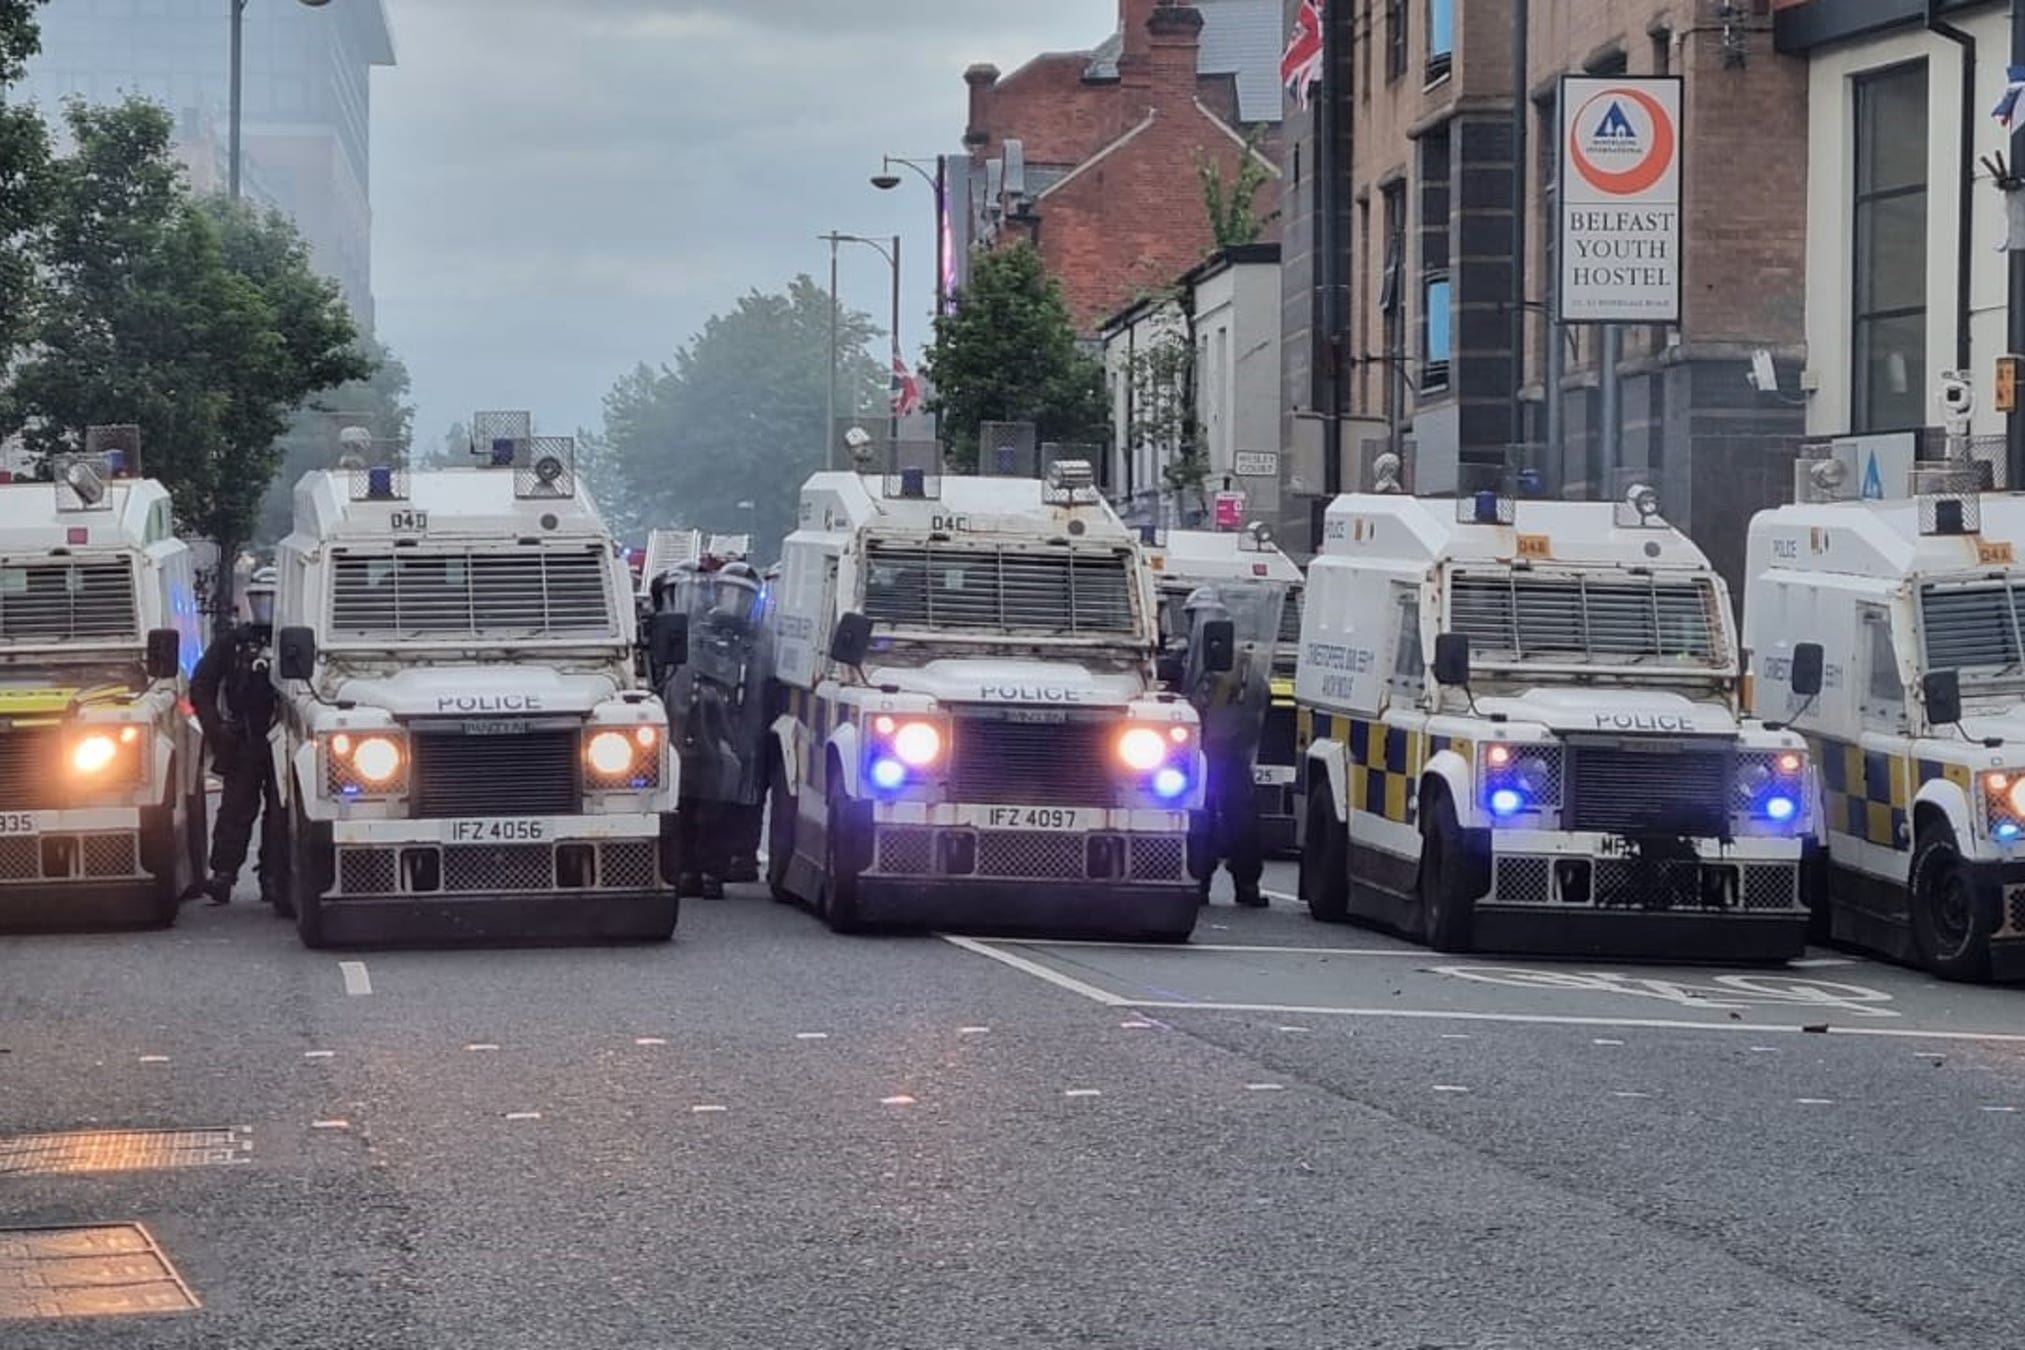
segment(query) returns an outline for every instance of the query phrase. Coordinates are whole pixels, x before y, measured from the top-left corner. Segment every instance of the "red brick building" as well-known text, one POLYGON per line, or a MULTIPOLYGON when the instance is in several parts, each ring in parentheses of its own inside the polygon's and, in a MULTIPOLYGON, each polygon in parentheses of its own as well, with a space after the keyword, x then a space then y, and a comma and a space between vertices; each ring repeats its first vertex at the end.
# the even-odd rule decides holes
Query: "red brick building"
POLYGON ((1042 54, 1007 76, 987 64, 965 72, 971 100, 952 223, 959 258, 971 247, 999 247, 1016 240, 1032 240, 1064 288, 1078 327, 1087 333, 1136 296, 1167 284, 1216 250, 1197 166, 1209 163, 1231 184, 1248 152, 1269 176, 1255 203, 1259 216, 1270 221, 1277 208, 1280 32, 1277 0, 1119 0, 1119 32, 1095 50, 1042 54))

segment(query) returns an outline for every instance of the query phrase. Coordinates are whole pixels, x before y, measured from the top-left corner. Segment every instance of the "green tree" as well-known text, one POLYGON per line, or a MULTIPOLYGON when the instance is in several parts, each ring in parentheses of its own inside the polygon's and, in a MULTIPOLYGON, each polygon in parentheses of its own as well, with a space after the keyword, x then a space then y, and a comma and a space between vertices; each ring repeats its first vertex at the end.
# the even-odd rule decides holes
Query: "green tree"
MULTIPOLYGON (((0 0, 0 370, 5 370, 28 329, 36 275, 29 244, 46 219, 51 200, 48 141, 42 121, 29 109, 7 103, 6 89, 19 78, 26 60, 39 50, 39 33, 33 13, 43 0, 0 0)), ((0 424, 7 418, 4 406, 0 407, 0 424)), ((5 390, 0 388, 0 406, 4 405, 5 390)))
POLYGON ((332 465, 337 457, 336 433, 344 425, 364 426, 377 440, 406 448, 412 435, 411 379, 405 364, 377 339, 369 335, 358 340, 359 356, 372 369, 370 374, 314 395, 296 410, 280 443, 280 467, 263 497, 255 538, 265 545, 280 539, 292 528, 294 486, 307 471, 332 465))
POLYGON ((45 454, 79 446, 88 425, 107 422, 139 423, 146 470, 169 486, 184 526, 216 542, 226 558, 252 535, 261 498, 281 461, 280 437, 294 412, 310 395, 371 373, 335 284, 310 271, 306 247, 286 220, 225 201, 191 199, 170 154, 171 118, 156 104, 131 101, 103 109, 72 103, 65 112, 74 149, 52 166, 53 210, 40 261, 44 282, 29 337, 32 351, 12 373, 13 413, 31 450, 45 454))
POLYGON ((1271 172, 1258 152, 1262 140, 1257 132, 1247 135, 1234 177, 1228 181, 1218 163, 1207 155, 1197 155, 1196 164, 1200 190, 1216 251, 1257 243, 1277 213, 1262 217, 1257 210, 1257 196, 1271 179, 1271 172))
POLYGON ((939 318, 926 370, 935 391, 927 407, 939 417, 943 444, 957 468, 975 467, 979 424, 988 420, 1034 422, 1041 441, 1075 442, 1103 439, 1107 422, 1102 370, 1098 361, 1081 347, 1058 282, 1047 276, 1038 250, 1022 242, 1011 248, 977 255, 953 314, 939 318))
POLYGON ((1133 401, 1129 449, 1136 452, 1151 450, 1159 463, 1166 488, 1184 498, 1192 496, 1199 506, 1208 466, 1194 403, 1195 352, 1184 335, 1166 332, 1133 353, 1126 372, 1133 401))
MULTIPOLYGON (((712 317, 667 365, 640 365, 619 380, 604 400, 604 427, 589 446, 590 480, 617 531, 636 540, 652 527, 685 527, 717 532, 752 532, 761 555, 770 556, 795 523, 801 484, 824 465, 831 307, 827 292, 802 275, 780 293, 749 292, 730 312, 712 317)), ((866 315, 848 311, 839 316, 839 407, 848 411, 884 405, 887 375, 866 349, 878 331, 866 315)))

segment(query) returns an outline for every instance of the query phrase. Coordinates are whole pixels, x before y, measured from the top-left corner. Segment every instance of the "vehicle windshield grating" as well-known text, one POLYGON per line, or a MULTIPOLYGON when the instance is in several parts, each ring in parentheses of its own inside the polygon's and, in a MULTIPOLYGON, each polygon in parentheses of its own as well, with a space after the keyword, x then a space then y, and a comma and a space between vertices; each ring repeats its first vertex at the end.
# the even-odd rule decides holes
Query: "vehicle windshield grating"
POLYGON ((451 553, 339 554, 334 562, 332 630, 340 638, 538 637, 543 638, 617 639, 620 632, 608 591, 604 558, 597 548, 574 551, 532 550, 507 554, 451 553))
POLYGON ((2021 626, 2025 626, 2025 596, 2018 585, 2006 583, 1965 586, 1927 586, 1921 591, 1920 606, 1928 670, 1958 670, 1986 674, 2020 668, 2025 642, 2021 642, 2021 626))
POLYGON ((1601 578, 1479 574, 1453 578, 1449 630, 1469 637, 1476 653, 1492 656, 1592 659, 1611 663, 1658 658, 1710 666, 1728 657, 1714 586, 1706 579, 1670 580, 1632 576, 1601 578))
POLYGON ((138 620, 132 567, 125 560, 91 563, 52 563, 0 567, 0 641, 21 642, 138 640, 138 620))
POLYGON ((864 612, 876 623, 907 630, 1028 631, 1058 635, 1132 634, 1135 630, 1128 550, 1053 548, 1044 552, 975 546, 873 544, 869 547, 864 612))

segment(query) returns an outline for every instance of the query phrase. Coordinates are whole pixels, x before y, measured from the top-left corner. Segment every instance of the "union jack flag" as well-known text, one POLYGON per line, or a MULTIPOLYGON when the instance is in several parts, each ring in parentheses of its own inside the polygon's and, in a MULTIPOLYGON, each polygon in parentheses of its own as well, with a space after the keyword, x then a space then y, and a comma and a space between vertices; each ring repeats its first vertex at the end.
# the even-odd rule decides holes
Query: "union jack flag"
POLYGON ((1323 25, 1326 0, 1302 0, 1295 17, 1293 29, 1282 57, 1280 68, 1282 83, 1301 109, 1309 108, 1312 87, 1323 78, 1326 47, 1323 32, 1323 25))
POLYGON ((913 372, 901 356, 896 353, 893 358, 892 379, 893 400, 892 409, 895 417, 907 417, 919 410, 922 402, 922 390, 918 376, 913 372))
POLYGON ((2011 66, 2007 68, 2007 83, 1999 101, 1992 111, 1992 115, 2004 131, 2012 130, 2016 121, 2021 98, 2025 96, 2025 67, 2011 66))

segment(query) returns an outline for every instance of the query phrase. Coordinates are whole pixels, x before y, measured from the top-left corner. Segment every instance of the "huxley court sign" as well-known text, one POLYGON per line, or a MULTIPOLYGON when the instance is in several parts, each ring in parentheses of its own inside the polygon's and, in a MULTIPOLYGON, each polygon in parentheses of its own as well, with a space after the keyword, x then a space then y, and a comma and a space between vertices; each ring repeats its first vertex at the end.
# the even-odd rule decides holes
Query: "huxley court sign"
POLYGON ((1567 77, 1561 81, 1561 130, 1558 319, 1574 323, 1675 323, 1680 319, 1682 166, 1681 83, 1678 77, 1567 77))

